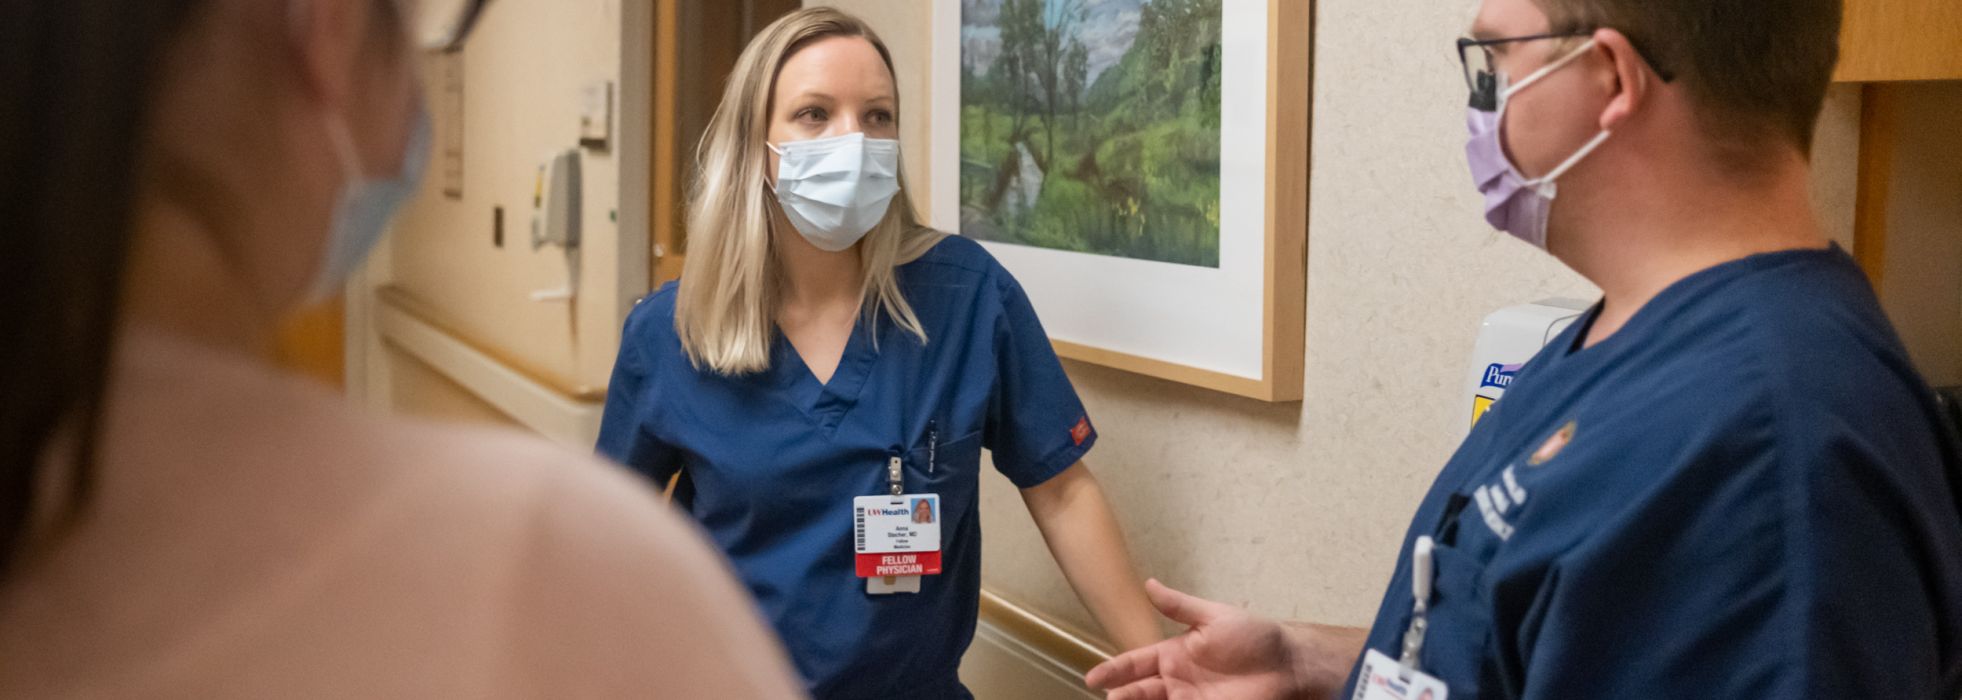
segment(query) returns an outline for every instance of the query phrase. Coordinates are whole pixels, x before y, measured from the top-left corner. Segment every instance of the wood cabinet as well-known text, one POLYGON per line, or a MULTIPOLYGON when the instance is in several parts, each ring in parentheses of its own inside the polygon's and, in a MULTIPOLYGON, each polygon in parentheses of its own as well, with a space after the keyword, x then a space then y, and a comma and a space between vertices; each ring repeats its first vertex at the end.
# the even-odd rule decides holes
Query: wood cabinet
POLYGON ((1841 46, 1841 59, 1836 80, 1842 82, 1873 82, 1935 80, 1962 80, 1962 0, 1847 0, 1841 46))

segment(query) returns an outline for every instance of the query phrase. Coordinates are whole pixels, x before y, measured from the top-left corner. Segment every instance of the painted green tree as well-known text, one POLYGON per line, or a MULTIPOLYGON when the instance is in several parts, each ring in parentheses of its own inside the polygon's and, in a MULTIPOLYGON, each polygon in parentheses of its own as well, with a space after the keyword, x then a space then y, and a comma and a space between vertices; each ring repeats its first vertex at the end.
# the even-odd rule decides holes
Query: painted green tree
POLYGON ((980 239, 1105 255, 1211 267, 1219 264, 1221 0, 964 0, 961 153, 962 231, 980 239))

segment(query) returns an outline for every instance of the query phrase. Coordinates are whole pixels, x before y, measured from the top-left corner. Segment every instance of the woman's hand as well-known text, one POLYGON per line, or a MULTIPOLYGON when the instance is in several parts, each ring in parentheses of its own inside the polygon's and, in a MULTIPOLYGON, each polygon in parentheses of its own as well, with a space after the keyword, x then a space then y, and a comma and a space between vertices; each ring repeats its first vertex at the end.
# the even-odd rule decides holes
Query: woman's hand
POLYGON ((1150 646, 1125 653, 1093 669, 1084 679, 1090 688, 1109 691, 1109 700, 1263 700, 1273 698, 1325 698, 1338 691, 1360 653, 1367 633, 1363 630, 1312 625, 1284 624, 1255 616, 1239 608, 1181 593, 1153 580, 1146 587, 1153 603, 1166 617, 1191 627, 1185 633, 1150 646))

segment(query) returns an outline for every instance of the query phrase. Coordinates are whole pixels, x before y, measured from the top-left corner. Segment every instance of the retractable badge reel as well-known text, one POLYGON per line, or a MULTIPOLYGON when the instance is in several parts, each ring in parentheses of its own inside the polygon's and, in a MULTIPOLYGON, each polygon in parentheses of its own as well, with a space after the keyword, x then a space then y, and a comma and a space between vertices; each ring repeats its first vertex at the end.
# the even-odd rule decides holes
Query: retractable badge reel
MULTIPOLYGON (((942 515, 939 496, 935 494, 906 494, 904 486, 904 461, 896 449, 886 466, 889 495, 857 497, 854 501, 856 575, 866 580, 868 594, 920 593, 922 576, 939 575, 942 571, 940 523, 942 515)), ((937 430, 929 430, 929 464, 937 457, 937 430)))
POLYGON ((1435 570, 1434 554, 1435 542, 1430 536, 1419 537, 1413 546, 1412 567, 1413 614, 1404 636, 1401 659, 1392 659, 1380 651, 1372 649, 1366 654, 1354 694, 1354 700, 1448 700, 1449 688, 1444 682, 1423 672, 1421 666, 1421 655, 1428 627, 1429 604, 1432 598, 1435 570))

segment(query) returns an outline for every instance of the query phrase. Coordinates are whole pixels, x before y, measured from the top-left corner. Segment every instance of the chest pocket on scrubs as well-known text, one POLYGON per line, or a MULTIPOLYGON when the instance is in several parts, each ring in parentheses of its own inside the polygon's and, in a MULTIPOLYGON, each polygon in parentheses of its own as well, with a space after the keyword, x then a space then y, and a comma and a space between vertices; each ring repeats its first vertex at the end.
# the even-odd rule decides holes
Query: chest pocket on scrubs
POLYGON ((1439 543, 1433 551, 1434 573, 1433 594, 1428 615, 1428 628, 1420 658, 1423 670, 1449 684, 1451 700, 1464 700, 1478 697, 1491 642, 1492 630, 1489 597, 1484 576, 1485 562, 1478 556, 1458 547, 1439 543))
POLYGON ((977 431, 965 436, 950 440, 943 435, 936 440, 930 431, 907 455, 905 461, 905 490, 909 493, 933 493, 939 495, 944 523, 942 529, 943 547, 952 547, 959 536, 958 527, 973 508, 976 499, 982 434, 977 431))

